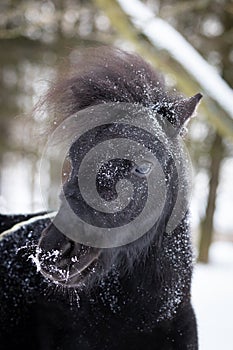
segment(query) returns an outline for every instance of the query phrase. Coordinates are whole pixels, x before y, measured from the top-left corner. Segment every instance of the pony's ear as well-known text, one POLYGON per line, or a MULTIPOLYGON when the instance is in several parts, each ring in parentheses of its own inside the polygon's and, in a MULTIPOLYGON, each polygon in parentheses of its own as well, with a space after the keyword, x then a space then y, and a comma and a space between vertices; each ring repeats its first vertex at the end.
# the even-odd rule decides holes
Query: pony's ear
POLYGON ((196 109, 202 97, 202 93, 199 93, 193 96, 193 97, 181 100, 174 105, 173 109, 176 116, 176 124, 175 126, 178 131, 182 128, 185 123, 193 116, 194 116, 196 109))

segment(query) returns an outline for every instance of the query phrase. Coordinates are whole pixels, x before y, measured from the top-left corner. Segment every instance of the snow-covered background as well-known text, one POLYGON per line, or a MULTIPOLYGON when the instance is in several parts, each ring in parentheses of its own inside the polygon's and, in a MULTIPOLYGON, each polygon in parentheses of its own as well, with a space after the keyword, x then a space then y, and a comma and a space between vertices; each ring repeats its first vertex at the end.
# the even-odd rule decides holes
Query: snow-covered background
POLYGON ((197 316, 200 346, 200 350, 233 350, 233 243, 229 242, 216 242, 212 244, 210 252, 210 263, 207 265, 197 264, 194 271, 192 294, 194 308, 197 316))
MULTIPOLYGON (((225 241, 212 243, 210 253, 210 261, 208 265, 196 264, 193 280, 193 304, 197 315, 200 341, 200 350, 233 350, 233 241, 232 237, 233 229, 232 209, 233 189, 233 158, 225 159, 221 172, 221 176, 215 215, 215 230, 225 241)), ((191 72, 203 88, 203 92, 207 92, 232 116, 233 110, 232 90, 223 83, 214 70, 207 66, 192 48, 164 22, 157 18, 137 0, 118 0, 127 13, 131 15, 134 20, 135 26, 140 29, 155 45, 168 50, 173 57, 182 63, 186 70, 191 72), (196 63, 194 67, 194 57, 196 63)), ((36 165, 36 171, 32 169, 32 164, 25 155, 19 155, 9 151, 3 155, 0 182, 0 213, 13 213, 38 211, 44 208, 41 198, 38 173, 39 161, 36 165)), ((26 109, 30 108, 32 90, 38 97, 41 93, 41 85, 46 85, 45 81, 50 74, 45 68, 40 68, 34 63, 24 58, 17 69, 21 72, 18 85, 25 85, 23 90, 26 96, 20 94, 19 103, 21 109, 30 101, 26 109)), ((200 217, 205 209, 208 186, 208 177, 201 172, 195 180, 195 189, 192 204, 192 209, 194 232, 196 231, 200 217)), ((48 28, 46 24, 50 16, 56 19, 54 2, 42 2, 43 10, 39 11, 39 1, 35 7, 32 0, 32 6, 22 18, 30 18, 29 25, 33 24, 33 13, 37 31, 31 32, 38 34, 38 15, 40 15, 43 27, 48 28)), ((7 66, 4 74, 6 86, 15 86, 17 82, 17 71, 7 66)), ((61 23, 66 24, 67 34, 69 29, 73 36, 72 22, 77 14, 68 9, 61 23)), ((56 62, 56 55, 52 52, 45 52, 44 61, 56 62)), ((83 12, 82 31, 86 29, 84 21, 86 17, 83 12)), ((105 18, 105 25, 109 21, 101 13, 101 19, 105 18)), ((48 31, 42 32, 43 35, 53 35, 48 31)), ((30 134, 30 141, 37 142, 30 134)), ((32 37, 34 42, 37 37, 32 37)), ((51 73, 53 70, 50 66, 51 73)))

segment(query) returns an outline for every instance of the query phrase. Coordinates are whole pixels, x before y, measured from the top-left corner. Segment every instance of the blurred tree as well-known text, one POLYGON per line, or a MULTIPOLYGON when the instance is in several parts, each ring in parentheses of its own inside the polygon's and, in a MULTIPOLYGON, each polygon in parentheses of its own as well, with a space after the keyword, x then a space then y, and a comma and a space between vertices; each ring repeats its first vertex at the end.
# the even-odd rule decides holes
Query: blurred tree
POLYGON ((214 138, 210 152, 210 157, 209 178, 209 190, 207 203, 205 215, 200 225, 200 235, 199 250, 198 261, 202 262, 207 263, 209 258, 209 248, 213 238, 213 232, 214 228, 213 221, 216 203, 216 199, 217 189, 218 188, 221 163, 224 156, 224 147, 222 138, 217 132, 214 138))
MULTIPOLYGON (((185 35, 189 34, 189 39, 192 44, 197 47, 205 58, 212 64, 213 64, 225 80, 226 80, 231 87, 233 83, 232 64, 232 41, 230 38, 232 31, 232 4, 228 1, 204 1, 193 4, 194 13, 191 19, 191 14, 187 9, 186 16, 179 16, 177 24, 179 28, 185 35)), ((208 137, 211 141, 211 146, 209 154, 209 166, 208 170, 209 176, 209 191, 208 195, 205 215, 202 219, 200 227, 200 236, 198 260, 202 262, 208 262, 208 256, 209 248, 213 238, 214 228, 214 216, 216 201, 216 197, 222 160, 227 154, 222 137, 217 131, 213 137, 211 129, 208 137)), ((187 5, 189 3, 185 1, 183 3, 187 5)))
MULTIPOLYGON (((6 157, 9 164, 9 155, 16 154, 18 160, 28 158, 33 166, 25 171, 37 171, 37 164, 44 144, 39 142, 38 130, 45 120, 46 115, 32 114, 33 107, 46 89, 50 80, 53 80, 57 73, 55 67, 67 56, 72 60, 72 55, 75 49, 88 45, 95 45, 107 40, 112 33, 108 19, 94 7, 91 1, 77 1, 71 0, 67 1, 47 0, 40 1, 28 0, 15 1, 11 0, 0 1, 0 92, 1 115, 0 120, 0 166, 6 157), (34 129, 37 136, 35 142, 31 142, 34 129), (3 156, 7 150, 8 157, 3 156)), ((33 194, 33 179, 35 174, 31 172, 31 191, 33 194)))

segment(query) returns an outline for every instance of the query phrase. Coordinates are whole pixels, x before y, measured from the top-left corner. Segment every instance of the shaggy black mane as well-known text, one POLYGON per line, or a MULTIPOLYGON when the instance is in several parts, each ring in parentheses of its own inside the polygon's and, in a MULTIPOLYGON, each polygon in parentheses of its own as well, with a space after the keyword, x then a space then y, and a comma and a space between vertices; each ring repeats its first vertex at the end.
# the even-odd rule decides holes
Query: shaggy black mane
POLYGON ((51 87, 44 101, 48 110, 54 112, 55 122, 60 122, 71 115, 87 107, 93 106, 97 104, 113 102, 122 102, 138 104, 149 107, 168 118, 170 122, 175 124, 174 117, 174 110, 178 102, 182 100, 182 95, 169 90, 165 85, 164 79, 161 73, 157 71, 137 54, 124 51, 113 47, 105 46, 102 47, 85 49, 79 51, 71 56, 70 60, 67 64, 67 68, 62 67, 63 73, 59 75, 57 81, 51 87))

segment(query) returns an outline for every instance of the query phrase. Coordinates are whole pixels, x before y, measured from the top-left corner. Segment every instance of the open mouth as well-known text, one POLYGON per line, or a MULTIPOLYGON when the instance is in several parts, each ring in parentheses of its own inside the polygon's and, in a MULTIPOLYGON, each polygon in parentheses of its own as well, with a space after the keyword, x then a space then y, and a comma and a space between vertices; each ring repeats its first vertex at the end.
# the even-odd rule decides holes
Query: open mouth
POLYGON ((84 285, 89 277, 96 273, 99 268, 99 258, 101 251, 101 249, 91 247, 80 244, 70 240, 62 234, 52 225, 50 225, 43 234, 38 247, 36 258, 41 274, 47 279, 58 285, 61 285, 65 287, 76 287, 82 285, 84 285))

